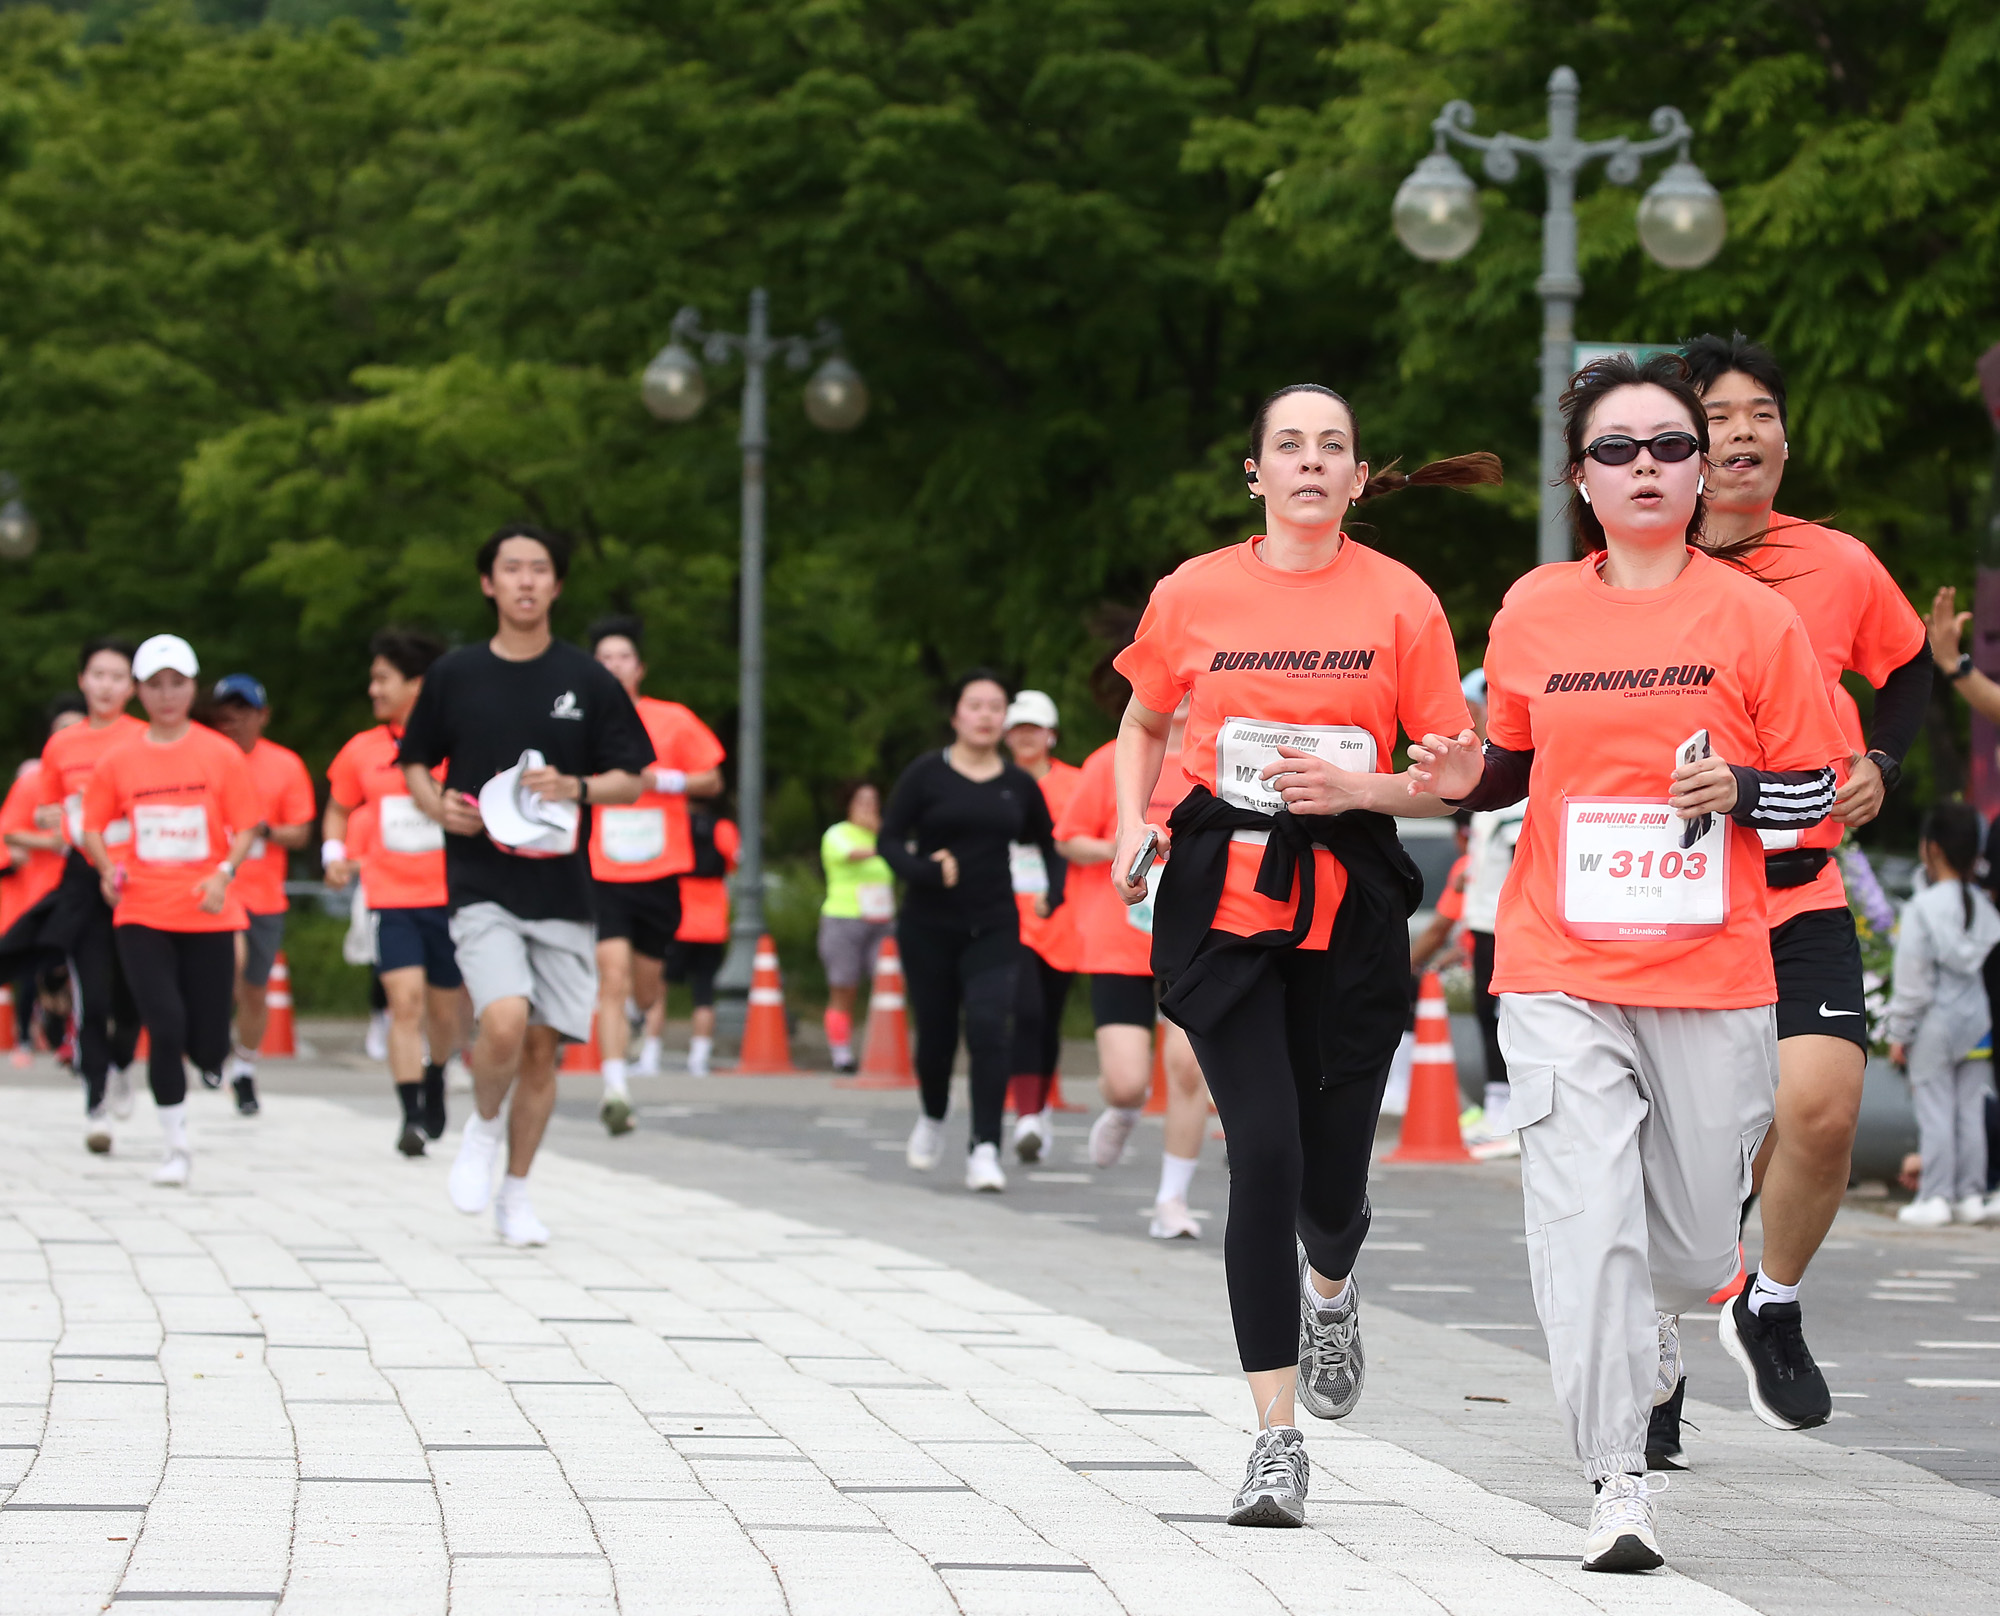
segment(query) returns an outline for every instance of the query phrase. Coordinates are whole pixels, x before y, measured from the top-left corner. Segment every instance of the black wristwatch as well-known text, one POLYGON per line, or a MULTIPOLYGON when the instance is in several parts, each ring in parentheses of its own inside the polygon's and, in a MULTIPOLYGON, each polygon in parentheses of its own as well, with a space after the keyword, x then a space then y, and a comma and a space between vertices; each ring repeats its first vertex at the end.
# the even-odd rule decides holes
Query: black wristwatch
POLYGON ((1864 754, 1870 760, 1876 763, 1881 775, 1885 792, 1894 791, 1899 784, 1902 776, 1902 766, 1898 761, 1885 752, 1878 749, 1872 749, 1864 754))
POLYGON ((1948 680, 1954 683, 1967 677, 1974 669, 1974 660, 1971 653, 1965 652, 1960 655, 1955 668, 1947 671, 1946 676, 1948 680))

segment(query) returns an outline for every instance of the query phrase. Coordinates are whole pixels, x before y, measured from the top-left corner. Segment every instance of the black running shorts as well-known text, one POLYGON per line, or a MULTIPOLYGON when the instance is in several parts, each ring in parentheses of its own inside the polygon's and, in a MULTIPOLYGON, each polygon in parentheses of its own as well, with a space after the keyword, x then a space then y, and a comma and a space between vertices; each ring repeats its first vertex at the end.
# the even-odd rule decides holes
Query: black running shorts
POLYGON ((1771 931, 1771 945, 1777 984, 1777 1035, 1780 1040, 1805 1035, 1844 1037, 1866 1050, 1868 1046, 1867 1020, 1863 1002, 1862 961, 1852 915, 1845 906, 1803 912, 1771 931))
POLYGON ((663 959, 680 925, 682 915, 678 877, 667 877, 641 882, 614 882, 593 879, 592 888, 598 941, 627 939, 635 952, 650 959, 663 959))
POLYGON ((1099 1027, 1110 1025, 1135 1025, 1151 1030, 1155 1026, 1156 1008, 1154 979, 1151 975, 1099 974, 1090 977, 1090 997, 1094 1022, 1099 1027))

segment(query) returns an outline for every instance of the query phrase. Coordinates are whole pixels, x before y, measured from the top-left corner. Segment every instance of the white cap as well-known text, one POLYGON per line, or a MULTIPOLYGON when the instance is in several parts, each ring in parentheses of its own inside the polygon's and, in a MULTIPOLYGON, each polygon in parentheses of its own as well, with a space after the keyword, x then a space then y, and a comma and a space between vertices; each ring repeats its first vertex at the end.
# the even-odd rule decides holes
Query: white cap
POLYGON ((1058 710, 1052 698, 1042 691, 1024 688, 1014 698, 1006 712, 1003 728, 1010 729, 1019 725, 1033 725, 1055 730, 1059 728, 1058 710))
POLYGON ((538 750, 528 749, 514 766, 494 776, 481 788, 477 802, 487 835, 505 850, 528 856, 559 856, 575 849, 580 814, 576 804, 545 799, 521 786, 523 772, 545 766, 546 760, 538 750))
POLYGON ((1470 703, 1475 702, 1485 706, 1488 700, 1488 688, 1486 676, 1482 667, 1473 669, 1464 676, 1461 682, 1461 688, 1466 700, 1470 703))
POLYGON ((133 679, 142 682, 157 672, 170 669, 192 679, 199 676, 199 664, 192 647, 180 636, 169 634, 151 636, 141 644, 134 655, 131 667, 133 679))

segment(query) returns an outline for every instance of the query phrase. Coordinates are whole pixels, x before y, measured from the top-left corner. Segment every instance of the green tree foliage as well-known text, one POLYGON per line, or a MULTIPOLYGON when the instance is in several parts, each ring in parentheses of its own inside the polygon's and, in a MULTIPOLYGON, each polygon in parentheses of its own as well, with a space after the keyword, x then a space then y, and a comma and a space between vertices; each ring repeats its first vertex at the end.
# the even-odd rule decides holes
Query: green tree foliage
POLYGON ((712 369, 708 411, 667 428, 639 408, 635 379, 683 303, 732 328, 761 284, 782 332, 836 319, 876 401, 860 433, 829 439, 803 421, 797 375, 773 374, 769 585, 774 786, 782 841, 803 845, 831 779, 893 768, 937 734, 936 693, 952 670, 985 660, 1058 695, 1075 752, 1109 731, 1084 694, 1101 603, 1136 603, 1177 560, 1253 529, 1239 478, 1244 423, 1265 390, 1312 377, 1350 394, 1372 459, 1497 449, 1513 481, 1490 495, 1411 494, 1367 512, 1375 537, 1439 587, 1471 659, 1501 590, 1533 557, 1539 178, 1484 188, 1485 237, 1458 265, 1418 265, 1388 231, 1388 204, 1446 98, 1472 99, 1486 128, 1539 134, 1547 72, 1565 61, 1583 76, 1585 133, 1639 132, 1654 104, 1680 105, 1732 213, 1730 245, 1700 273, 1659 270, 1636 247, 1633 193, 1592 178, 1582 194, 1585 337, 1661 340, 1736 324, 1773 342, 1795 379, 1789 510, 1837 516, 1878 545, 1910 588, 1965 575, 1989 445, 1970 380, 1975 356, 1999 336, 2000 15, 1970 0, 1891 10, 1861 0, 1642 7, 1631 0, 816 0, 416 0, 396 36, 301 11, 92 13, 92 34, 42 9, 0 9, 1 462, 19 472, 47 535, 36 561, 0 571, 0 689, 16 748, 84 632, 182 628, 213 665, 245 663, 271 680, 288 734, 321 759, 363 715, 358 670, 368 633, 390 619, 482 633, 468 557, 495 522, 525 515, 574 531, 583 547, 560 623, 571 634, 609 606, 646 614, 655 684, 733 726, 737 370, 712 369))

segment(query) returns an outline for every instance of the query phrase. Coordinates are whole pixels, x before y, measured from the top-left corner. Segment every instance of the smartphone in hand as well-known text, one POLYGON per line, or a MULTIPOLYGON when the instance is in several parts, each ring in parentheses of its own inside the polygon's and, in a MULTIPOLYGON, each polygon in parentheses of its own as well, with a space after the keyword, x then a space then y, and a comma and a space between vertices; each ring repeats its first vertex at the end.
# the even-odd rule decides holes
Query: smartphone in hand
MULTIPOLYGON (((1676 755, 1676 767, 1703 761, 1713 756, 1708 729, 1702 727, 1681 744, 1676 755)), ((1684 823, 1681 840, 1682 850, 1690 848, 1710 831, 1714 815, 1705 813, 1684 823)))
POLYGON ((1127 886, 1137 886, 1142 884, 1153 864, 1157 861, 1159 852, 1159 835, 1157 831, 1150 829, 1130 864, 1125 879, 1127 886))

